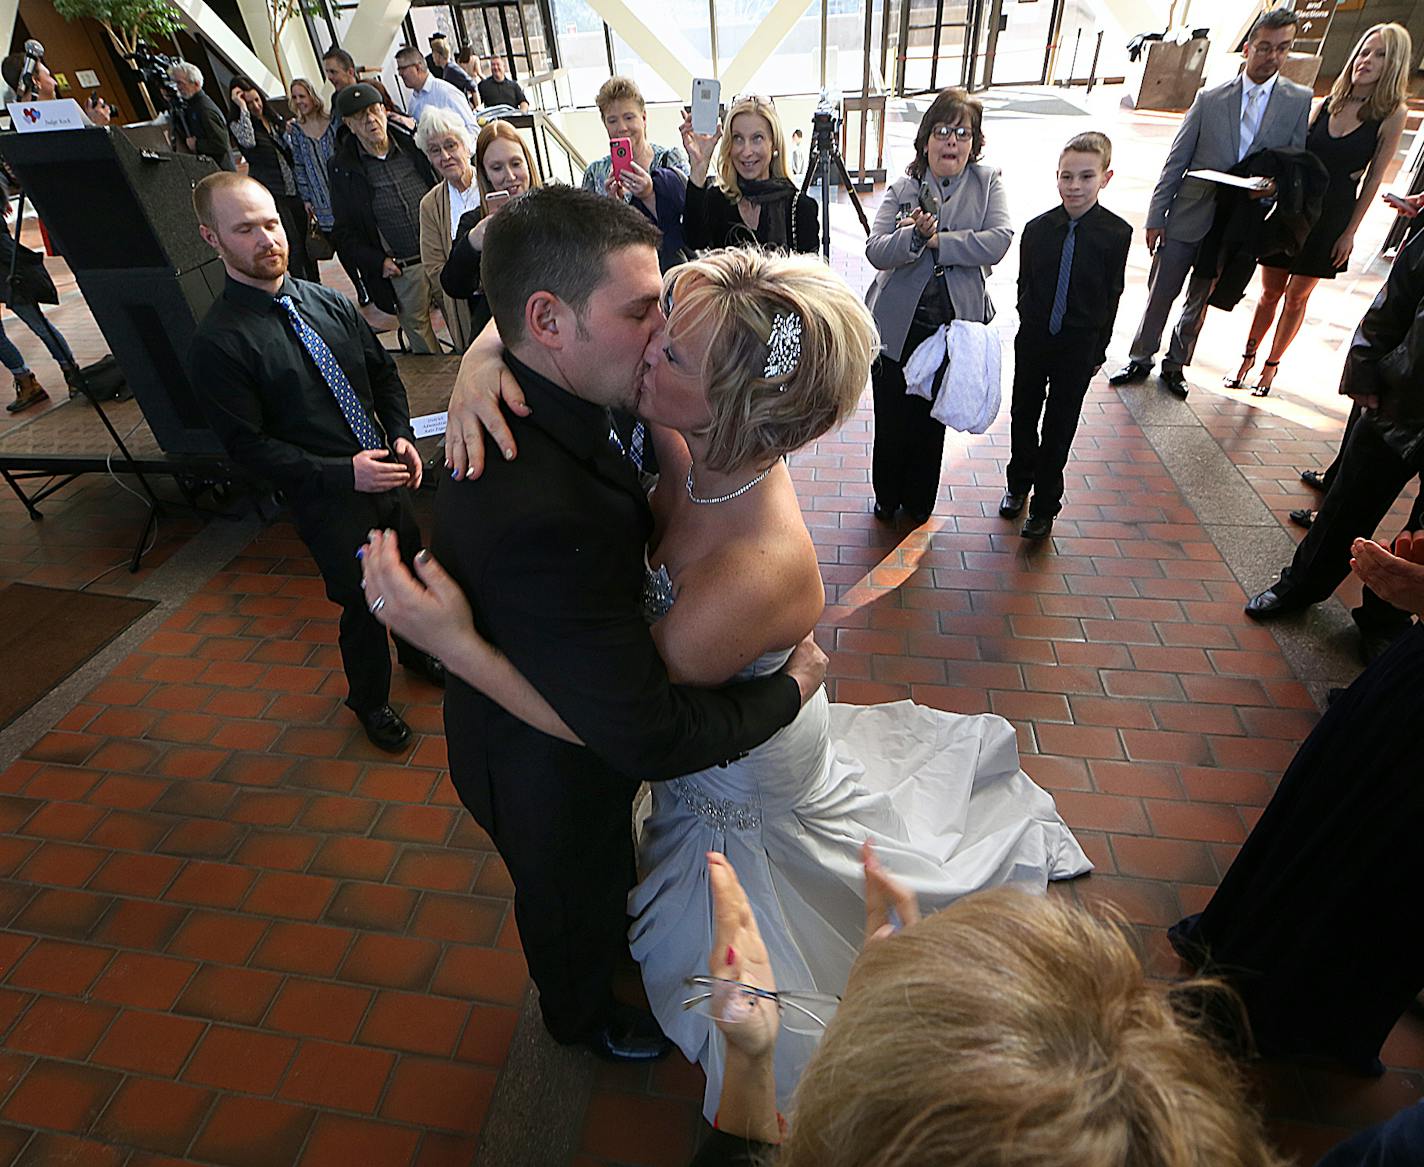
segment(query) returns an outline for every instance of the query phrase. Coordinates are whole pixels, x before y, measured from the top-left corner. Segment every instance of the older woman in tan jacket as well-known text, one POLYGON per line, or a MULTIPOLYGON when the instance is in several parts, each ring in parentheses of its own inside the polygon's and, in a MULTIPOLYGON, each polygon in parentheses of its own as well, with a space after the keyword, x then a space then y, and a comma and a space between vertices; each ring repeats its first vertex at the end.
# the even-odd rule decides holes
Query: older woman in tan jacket
MULTIPOLYGON (((416 141, 443 179, 422 198, 419 208, 419 227, 421 260, 431 287, 441 288, 441 274, 450 255, 457 227, 464 214, 480 207, 481 195, 472 160, 473 149, 464 121, 450 111, 431 107, 422 114, 416 133, 416 141)), ((468 302, 441 292, 441 303, 444 319, 457 352, 463 352, 474 338, 468 302)))

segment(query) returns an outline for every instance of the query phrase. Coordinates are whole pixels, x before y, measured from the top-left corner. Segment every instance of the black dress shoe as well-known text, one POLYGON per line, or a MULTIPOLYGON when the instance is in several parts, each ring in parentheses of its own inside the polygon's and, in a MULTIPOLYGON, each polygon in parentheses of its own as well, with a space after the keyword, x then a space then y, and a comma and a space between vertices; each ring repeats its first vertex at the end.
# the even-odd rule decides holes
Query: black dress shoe
POLYGON ((999 516, 1006 518, 1016 518, 1021 512, 1027 500, 1027 495, 1014 493, 1010 491, 1004 494, 998 509, 999 516))
POLYGON ((617 1062, 647 1062, 663 1058, 673 1049, 672 1044, 666 1037, 651 1014, 630 1006, 618 1004, 609 1022, 584 1042, 585 1046, 601 1059, 617 1062))
POLYGON ((1185 399, 1188 395, 1188 387, 1184 374, 1179 370, 1164 370, 1160 374, 1160 379, 1163 385, 1167 390, 1180 398, 1185 399))
POLYGON ((1327 489, 1324 472, 1312 469, 1308 469, 1300 472, 1299 477, 1301 481, 1315 489, 1323 491, 1327 489))
POLYGON ((1125 366, 1109 377, 1109 384, 1115 386, 1144 382, 1151 371, 1151 365, 1131 360, 1125 366))
POLYGON ((1245 605, 1244 611, 1250 617, 1259 621, 1301 610, 1310 605, 1293 599, 1287 594, 1278 593, 1274 585, 1255 596, 1245 605))
POLYGON ((1292 509, 1288 514, 1290 521, 1300 527, 1308 529, 1313 525, 1317 512, 1309 508, 1292 509))
POLYGON ((388 705, 384 705, 374 710, 364 713, 356 713, 369 740, 380 749, 393 753, 401 752, 411 739, 411 730, 401 717, 388 705))
POLYGON ((1052 531, 1054 516, 1038 515, 1030 513, 1021 530, 1021 537, 1032 540, 1040 540, 1047 537, 1052 531))
POLYGON ((873 507, 873 513, 875 518, 880 521, 888 523, 893 521, 897 508, 883 505, 877 502, 873 507))
POLYGON ((437 687, 444 688, 446 683, 446 671, 444 665, 438 658, 426 653, 422 653, 400 662, 405 669, 421 677, 429 683, 437 687))

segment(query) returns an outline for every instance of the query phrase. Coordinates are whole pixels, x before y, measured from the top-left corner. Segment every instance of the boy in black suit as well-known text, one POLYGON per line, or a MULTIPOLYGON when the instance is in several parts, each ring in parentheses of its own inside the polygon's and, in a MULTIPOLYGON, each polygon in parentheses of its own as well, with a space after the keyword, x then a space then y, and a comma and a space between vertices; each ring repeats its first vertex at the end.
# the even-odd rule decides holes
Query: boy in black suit
POLYGON ((1129 223, 1098 205, 1098 193, 1111 179, 1111 142, 1100 132, 1087 132, 1070 139, 1060 156, 1056 181, 1063 204, 1027 223, 1021 238, 1018 308, 1021 324, 1015 340, 1015 369, 1011 408, 1012 455, 1007 470, 1007 491, 998 510, 1002 517, 1017 518, 1032 491, 1032 502, 1021 535, 1034 541, 1048 536, 1060 507, 1064 488, 1063 474, 1089 382, 1103 365, 1123 286, 1132 233, 1129 223))
POLYGON ((508 420, 520 455, 506 462, 489 443, 482 476, 445 483, 437 496, 434 552, 469 599, 478 631, 501 650, 586 745, 575 745, 528 725, 452 675, 447 684, 445 718, 451 778, 464 804, 492 837, 514 881, 516 922, 547 1030, 560 1042, 584 1044, 606 1059, 645 1061, 670 1049, 651 1016, 614 1003, 610 987, 615 967, 627 954, 626 901, 635 871, 630 811, 639 780, 664 780, 716 764, 757 746, 790 721, 820 684, 820 669, 794 657, 782 673, 715 690, 672 686, 643 616, 642 600, 652 516, 635 467, 633 430, 616 422, 636 402, 643 352, 662 324, 657 229, 624 202, 553 184, 514 199, 491 221, 482 252, 482 284, 505 349, 505 360, 530 409, 508 420))

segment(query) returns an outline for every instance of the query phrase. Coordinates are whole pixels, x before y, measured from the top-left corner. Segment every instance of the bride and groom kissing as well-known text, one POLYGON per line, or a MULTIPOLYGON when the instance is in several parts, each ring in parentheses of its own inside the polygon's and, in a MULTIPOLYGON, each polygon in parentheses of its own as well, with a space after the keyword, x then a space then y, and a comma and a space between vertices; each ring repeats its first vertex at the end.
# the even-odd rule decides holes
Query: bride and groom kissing
MULTIPOLYGON (((1012 727, 997 717, 960 717, 904 702, 868 707, 830 705, 821 684, 827 662, 810 637, 825 602, 816 556, 784 458, 842 423, 856 409, 879 343, 869 313, 843 281, 816 259, 727 249, 659 275, 656 230, 620 202, 552 185, 517 199, 490 224, 481 275, 498 335, 489 329, 467 353, 451 405, 447 452, 456 472, 439 493, 433 554, 421 552, 411 576, 390 533, 374 532, 364 557, 367 594, 383 621, 446 664, 445 720, 451 775, 461 799, 498 847, 514 881, 516 922, 549 1033, 611 1059, 660 1057, 669 1038, 707 1070, 709 1118, 720 1092, 721 1054, 709 1016, 687 1010, 688 977, 702 972, 713 925, 705 853, 726 853, 754 905, 781 987, 839 994, 860 943, 864 917, 860 845, 870 839, 886 867, 933 909, 980 887, 1011 882, 1036 888, 1090 867, 1047 795, 1020 770, 1012 727), (611 979, 631 946, 654 1017, 613 1000, 611 979), (661 475, 649 494, 632 458, 643 439, 654 443, 661 475), (652 807, 634 854, 632 806, 641 781, 652 783, 652 807)), ((784 1103, 813 1047, 813 1035, 778 1045, 777 1094, 784 1103)))

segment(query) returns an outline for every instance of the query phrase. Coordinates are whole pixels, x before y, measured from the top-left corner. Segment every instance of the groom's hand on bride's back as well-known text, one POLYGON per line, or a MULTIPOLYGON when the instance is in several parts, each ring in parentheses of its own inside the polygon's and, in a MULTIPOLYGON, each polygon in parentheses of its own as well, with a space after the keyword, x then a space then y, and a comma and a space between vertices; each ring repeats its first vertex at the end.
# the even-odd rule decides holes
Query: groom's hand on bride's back
POLYGON ((502 362, 503 347, 491 323, 473 342, 461 361, 449 403, 445 439, 445 464, 454 479, 478 478, 483 470, 486 432, 507 460, 513 460, 518 450, 505 418, 504 408, 522 417, 530 412, 517 381, 502 362))
POLYGON ((784 668, 785 672, 797 682, 800 693, 801 702, 803 706, 823 683, 828 666, 828 657, 815 643, 814 632, 807 635, 793 651, 784 668))

